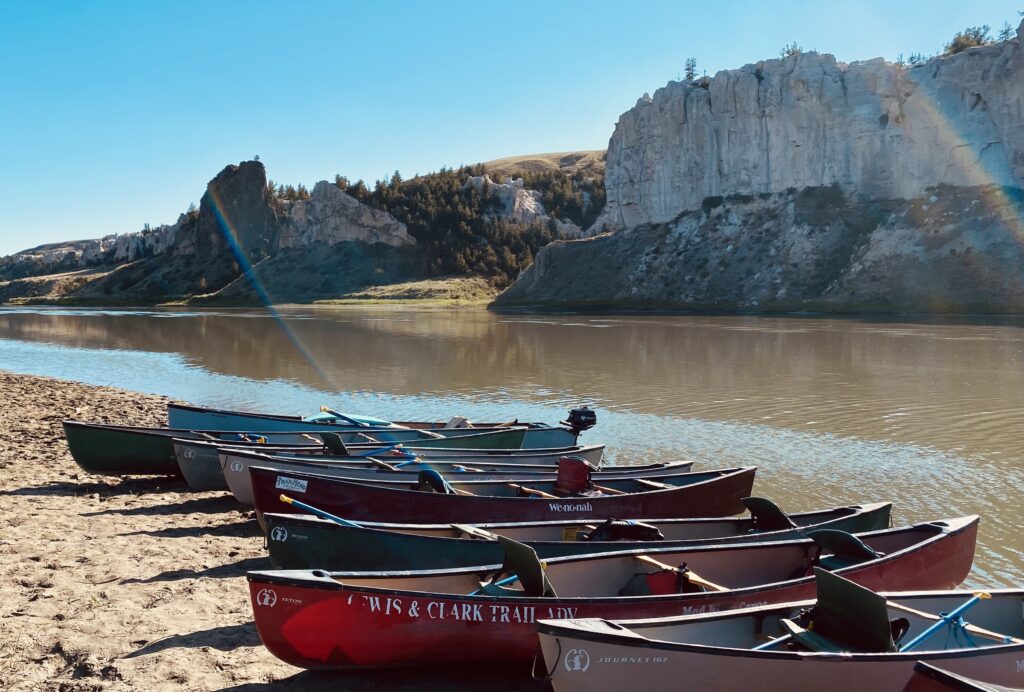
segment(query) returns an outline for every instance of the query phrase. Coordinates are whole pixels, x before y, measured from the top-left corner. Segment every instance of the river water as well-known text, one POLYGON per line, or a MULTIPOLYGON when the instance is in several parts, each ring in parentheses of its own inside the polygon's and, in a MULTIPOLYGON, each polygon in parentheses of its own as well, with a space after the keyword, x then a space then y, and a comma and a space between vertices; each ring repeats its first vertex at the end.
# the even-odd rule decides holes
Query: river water
POLYGON ((905 318, 845 318, 495 314, 478 308, 430 309, 387 307, 300 308, 268 312, 256 310, 113 310, 0 308, 0 369, 121 387, 214 406, 307 414, 323 405, 395 419, 436 419, 458 414, 474 419, 560 420, 568 408, 584 402, 598 408, 599 426, 583 435, 584 442, 604 442, 615 464, 691 458, 705 468, 747 464, 760 466, 754 492, 772 498, 790 512, 860 501, 892 500, 897 523, 979 513, 983 524, 971 585, 1019 585, 1024 566, 1024 535, 1018 527, 1024 478, 1024 319, 909 320, 905 318))

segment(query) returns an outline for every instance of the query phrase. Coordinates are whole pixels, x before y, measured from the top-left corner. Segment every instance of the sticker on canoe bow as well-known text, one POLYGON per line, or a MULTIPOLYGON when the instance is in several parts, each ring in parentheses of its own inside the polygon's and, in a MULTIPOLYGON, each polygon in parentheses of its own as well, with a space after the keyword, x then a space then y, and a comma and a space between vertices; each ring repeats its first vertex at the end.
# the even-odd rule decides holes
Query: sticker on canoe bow
POLYGON ((304 493, 307 488, 308 481, 278 476, 276 482, 275 487, 278 489, 287 490, 304 493))
POLYGON ((184 453, 184 457, 187 459, 196 459, 196 451, 192 448, 185 448, 184 453))
POLYGON ((283 542, 287 541, 288 537, 288 531, 286 527, 282 526, 275 526, 270 533, 270 538, 272 541, 283 542))
POLYGON ((563 664, 566 672, 586 672, 590 666, 590 657, 588 653, 585 649, 571 649, 566 653, 563 664))
POLYGON ((274 590, 267 588, 263 588, 257 593, 256 600, 257 605, 272 608, 276 605, 277 599, 277 595, 274 590))
POLYGON ((577 503, 569 503, 563 502, 559 503, 553 502, 549 502, 549 510, 555 512, 586 512, 593 511, 591 503, 587 502, 577 503))
POLYGON ((243 463, 239 460, 235 459, 230 466, 231 471, 236 472, 241 472, 243 468, 243 463))

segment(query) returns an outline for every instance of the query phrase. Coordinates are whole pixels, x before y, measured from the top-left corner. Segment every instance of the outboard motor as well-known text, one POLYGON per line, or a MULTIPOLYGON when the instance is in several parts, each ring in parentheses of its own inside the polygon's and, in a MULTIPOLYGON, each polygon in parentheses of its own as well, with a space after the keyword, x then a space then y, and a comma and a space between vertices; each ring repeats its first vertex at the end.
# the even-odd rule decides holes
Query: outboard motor
POLYGON ((569 411, 567 419, 561 422, 561 424, 568 426, 576 437, 582 432, 595 426, 597 422, 596 412, 587 406, 580 406, 569 411))

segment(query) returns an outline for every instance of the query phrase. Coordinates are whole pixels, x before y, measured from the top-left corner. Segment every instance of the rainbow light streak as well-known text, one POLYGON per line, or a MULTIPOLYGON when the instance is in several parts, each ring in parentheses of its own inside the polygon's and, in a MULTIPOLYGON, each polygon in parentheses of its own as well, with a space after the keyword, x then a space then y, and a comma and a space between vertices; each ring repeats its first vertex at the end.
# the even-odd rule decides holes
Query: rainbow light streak
POLYGON ((239 241, 235 225, 228 216, 216 190, 212 186, 208 188, 209 197, 221 233, 227 243, 240 267, 242 274, 254 289, 263 306, 298 352, 309 364, 331 391, 340 391, 332 378, 320 365, 310 351, 274 306, 270 295, 253 270, 253 267, 239 241))

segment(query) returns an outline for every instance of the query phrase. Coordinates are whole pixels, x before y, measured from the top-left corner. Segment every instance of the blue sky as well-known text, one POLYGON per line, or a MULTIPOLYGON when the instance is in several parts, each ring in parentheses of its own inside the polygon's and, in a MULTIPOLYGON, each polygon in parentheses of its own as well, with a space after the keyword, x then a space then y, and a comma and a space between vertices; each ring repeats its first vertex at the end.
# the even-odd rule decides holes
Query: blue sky
POLYGON ((975 0, 820 2, 543 2, 410 2, 114 1, 45 2, 8 0, 0 6, 0 255, 46 242, 121 233, 172 221, 191 203, 199 201, 207 181, 226 165, 259 154, 274 181, 311 184, 339 173, 372 181, 399 169, 405 177, 439 168, 518 154, 604 148, 620 113, 680 73, 691 55, 708 74, 778 55, 780 47, 791 42, 848 60, 937 52, 955 31, 968 25, 1018 23, 1018 3, 975 0))

